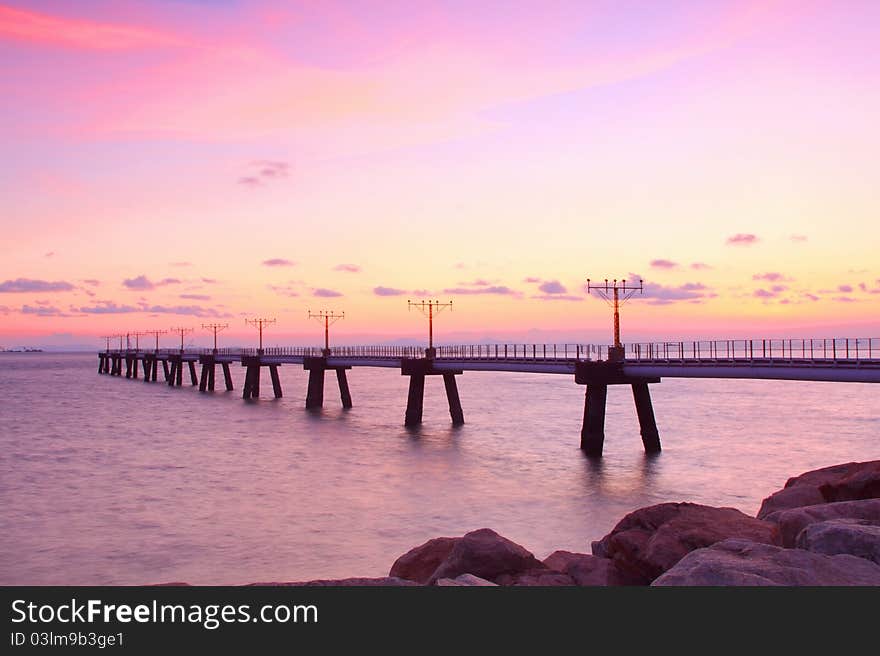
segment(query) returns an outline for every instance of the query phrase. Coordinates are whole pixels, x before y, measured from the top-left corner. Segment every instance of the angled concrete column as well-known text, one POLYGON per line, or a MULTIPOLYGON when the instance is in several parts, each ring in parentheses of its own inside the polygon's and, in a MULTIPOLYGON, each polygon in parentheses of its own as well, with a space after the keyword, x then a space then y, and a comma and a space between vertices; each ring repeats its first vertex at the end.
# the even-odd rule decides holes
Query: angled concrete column
POLYGON ((233 386, 229 363, 225 362, 222 365, 226 390, 231 391, 233 390, 233 386))
POLYGON ((247 366, 245 381, 245 384, 243 390, 243 399, 257 398, 259 397, 260 369, 260 364, 251 364, 247 366))
POLYGON ((581 435, 581 449, 591 456, 602 456, 604 441, 604 428, 607 391, 607 385, 601 384, 588 384, 585 395, 585 402, 583 424, 581 435))
POLYGON ((463 413, 457 386, 455 374, 449 373, 444 373, 443 378, 449 405, 449 409, 453 425, 460 425, 464 424, 463 413))
POLYGON ((201 373, 199 381, 199 391, 204 393, 207 389, 208 377, 208 369, 209 365, 207 363, 203 363, 201 369, 201 373))
POLYGON ((125 357, 126 368, 126 372, 125 374, 126 378, 131 378, 132 372, 132 358, 128 356, 125 357))
POLYGON ((213 392, 215 389, 215 376, 216 364, 212 363, 209 367, 208 372, 208 380, 207 384, 208 390, 213 392))
POLYGON ((188 363, 190 372, 191 384, 194 386, 198 385, 198 380, 195 363, 191 361, 188 363))
POLYGON ((269 365, 271 381, 272 381, 274 397, 277 398, 282 398, 282 390, 280 382, 278 371, 278 365, 269 365))
POLYGON ((410 377, 407 406, 405 417, 405 426, 414 426, 422 423, 425 377, 425 373, 412 373, 410 377))
POLYGON ((324 381, 325 377, 325 369, 317 367, 309 369, 309 377, 305 407, 310 409, 315 408, 321 408, 323 404, 324 381))
POLYGON ((649 389, 647 383, 634 383, 632 386, 633 395, 639 421, 640 425, 640 430, 644 448, 647 453, 657 453, 661 451, 661 444, 653 410, 651 398, 649 389))
POLYGON ((336 368, 336 374, 343 408, 349 409, 353 407, 352 401, 346 375, 346 370, 342 368, 336 368))
POLYGON ((165 380, 167 382, 171 381, 170 380, 170 375, 169 364, 167 360, 163 360, 162 362, 165 380))
POLYGON ((139 362, 137 357, 136 356, 133 358, 132 369, 132 378, 137 379, 138 377, 139 362))

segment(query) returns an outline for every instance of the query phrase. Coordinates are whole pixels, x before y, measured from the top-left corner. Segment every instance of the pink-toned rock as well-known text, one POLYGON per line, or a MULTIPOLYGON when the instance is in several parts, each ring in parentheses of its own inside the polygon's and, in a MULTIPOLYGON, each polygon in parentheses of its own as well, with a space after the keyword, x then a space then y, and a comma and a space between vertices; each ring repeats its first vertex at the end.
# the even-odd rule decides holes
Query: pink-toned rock
POLYGON ((729 538, 741 538, 768 544, 778 543, 778 530, 774 524, 750 517, 733 508, 719 508, 689 503, 665 503, 636 510, 623 518, 607 536, 592 545, 594 555, 612 559, 618 570, 634 583, 647 584, 672 567, 689 552, 729 538))
POLYGON ((427 583, 436 569, 449 555, 455 545, 460 538, 440 537, 429 540, 425 543, 412 549, 401 556, 392 565, 389 576, 406 579, 420 583, 427 583))
POLYGON ((546 568, 542 568, 514 574, 502 574, 496 580, 497 584, 503 586, 527 586, 531 587, 540 586, 546 587, 551 586, 555 587, 560 586, 573 586, 577 585, 573 578, 566 574, 546 568))
POLYGON ((332 580, 324 579, 296 582, 264 582, 249 584, 251 586, 279 586, 302 587, 320 587, 341 586, 356 587, 379 586, 415 586, 420 585, 413 581, 395 577, 366 578, 358 577, 353 578, 337 579, 332 580))
POLYGON ((816 523, 809 525, 798 534, 796 542, 797 548, 828 555, 847 554, 870 560, 880 566, 880 521, 872 520, 846 519, 836 519, 816 523))
POLYGON ((434 584, 439 587, 497 587, 497 584, 482 578, 469 574, 463 574, 453 579, 447 578, 438 579, 434 584))
POLYGON ((619 571, 611 559, 587 554, 575 553, 562 550, 558 550, 549 555, 543 562, 548 568, 564 573, 571 577, 577 586, 613 586, 634 584, 619 571))
POLYGON ((728 539, 711 546, 693 551, 685 556, 672 568, 653 582, 652 586, 880 586, 880 566, 865 559, 849 555, 823 555, 799 549, 790 549, 738 539, 728 539))
POLYGON ((856 519, 876 521, 880 520, 880 499, 866 499, 862 500, 828 503, 785 510, 773 513, 766 518, 768 522, 773 522, 778 525, 782 545, 789 548, 795 547, 798 535, 803 529, 812 524, 834 519, 856 519))
POLYGON ((429 582, 433 582, 441 578, 454 578, 462 574, 468 573, 495 582, 498 577, 504 574, 516 574, 536 569, 543 569, 542 563, 523 547, 501 536, 491 529, 485 528, 470 532, 456 541, 450 553, 431 576, 429 582))
POLYGON ((831 502, 872 498, 880 498, 880 460, 874 461, 845 463, 810 471, 789 479, 782 490, 777 491, 765 499, 757 516, 760 519, 766 519, 772 513, 793 508, 831 502))

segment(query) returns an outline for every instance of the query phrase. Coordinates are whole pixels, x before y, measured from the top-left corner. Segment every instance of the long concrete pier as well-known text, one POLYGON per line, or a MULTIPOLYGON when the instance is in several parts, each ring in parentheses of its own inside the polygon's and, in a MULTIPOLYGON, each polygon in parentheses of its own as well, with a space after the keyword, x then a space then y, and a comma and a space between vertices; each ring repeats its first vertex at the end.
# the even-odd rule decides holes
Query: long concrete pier
POLYGON ((590 456, 602 456, 608 386, 630 385, 644 450, 654 454, 662 449, 649 387, 665 377, 756 379, 880 383, 880 339, 817 340, 728 340, 721 342, 667 342, 616 347, 576 344, 492 344, 445 346, 427 349, 395 346, 370 346, 326 348, 280 347, 263 349, 135 350, 109 350, 99 353, 98 373, 137 380, 141 368, 145 382, 156 382, 160 362, 164 380, 170 387, 180 387, 187 381, 203 392, 214 392, 218 364, 222 369, 226 391, 234 391, 230 365, 239 364, 246 369, 242 397, 246 401, 260 398, 262 370, 267 368, 275 399, 284 396, 277 367, 298 364, 309 373, 304 408, 323 408, 326 371, 335 372, 342 407, 353 408, 347 373, 354 367, 376 367, 397 369, 410 379, 403 422, 407 427, 421 424, 427 379, 442 378, 453 425, 464 424, 464 415, 456 378, 467 371, 515 372, 568 375, 585 390, 580 447, 590 456))

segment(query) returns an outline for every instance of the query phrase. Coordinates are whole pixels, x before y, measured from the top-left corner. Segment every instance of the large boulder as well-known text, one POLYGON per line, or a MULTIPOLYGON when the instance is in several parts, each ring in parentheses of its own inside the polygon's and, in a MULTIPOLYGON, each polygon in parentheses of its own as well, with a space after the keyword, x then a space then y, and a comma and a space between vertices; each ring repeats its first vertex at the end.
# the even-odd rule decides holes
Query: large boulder
POLYGON ((412 549, 401 556, 392 565, 389 576, 402 578, 426 584, 436 569, 449 555, 455 545, 460 538, 440 537, 432 539, 421 545, 412 549))
POLYGON ((577 584, 572 577, 566 574, 543 567, 542 568, 511 574, 503 574, 496 578, 497 584, 503 586, 551 587, 566 586, 574 586, 577 584))
POLYGON ((435 583, 436 586, 445 587, 485 587, 490 586, 497 587, 497 584, 492 582, 470 574, 463 574, 453 579, 449 578, 438 579, 435 583))
POLYGON ((779 511, 768 515, 766 520, 778 525, 782 545, 786 547, 795 547, 798 534, 809 525, 834 519, 858 519, 875 521, 880 520, 880 499, 864 499, 866 500, 836 502, 802 507, 779 511))
POLYGON ((544 565, 551 569, 565 574, 571 577, 577 586, 612 586, 633 584, 623 573, 619 571, 611 559, 587 554, 575 553, 563 550, 559 550, 554 552, 543 561, 544 565))
POLYGON ((647 584, 672 567, 689 552, 732 537, 770 544, 778 543, 777 529, 774 524, 753 518, 733 508, 719 508, 690 503, 665 503, 636 510, 623 518, 606 537, 592 545, 593 555, 612 559, 620 572, 634 583, 647 584))
POLYGON ((531 553, 519 545, 501 536, 491 529, 483 528, 466 534, 456 541, 448 555, 429 578, 430 583, 442 578, 455 578, 462 574, 468 573, 495 582, 498 577, 505 574, 517 574, 533 570, 546 569, 531 553))
POLYGON ((796 541, 797 548, 828 555, 847 554, 867 559, 880 565, 880 521, 849 519, 836 519, 810 524, 798 534, 796 541))
POLYGON ((248 584, 251 586, 279 586, 302 587, 334 587, 343 586, 347 587, 388 586, 415 586, 420 584, 415 582, 395 577, 366 578, 360 577, 337 579, 324 579, 294 582, 263 582, 248 584))
POLYGON ((653 582, 653 586, 880 586, 880 566, 865 559, 849 555, 825 555, 798 549, 790 549, 739 539, 728 539, 709 547, 693 551, 684 557, 672 568, 653 582))
POLYGON ((789 479, 782 490, 777 491, 765 499, 757 516, 760 519, 766 519, 772 513, 793 508, 831 502, 872 498, 880 498, 880 460, 874 461, 845 463, 807 472, 789 479))

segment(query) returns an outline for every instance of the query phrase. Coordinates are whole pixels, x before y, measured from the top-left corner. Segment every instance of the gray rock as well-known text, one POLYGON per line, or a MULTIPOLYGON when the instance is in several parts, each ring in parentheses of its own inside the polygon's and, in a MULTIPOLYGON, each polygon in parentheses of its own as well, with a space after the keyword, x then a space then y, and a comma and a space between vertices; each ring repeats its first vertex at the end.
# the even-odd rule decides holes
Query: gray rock
POLYGON ((825 555, 798 549, 790 549, 739 539, 728 539, 708 547, 693 551, 684 557, 672 568, 653 582, 653 586, 880 586, 880 566, 865 559, 849 555, 825 555))
POLYGON ((847 554, 867 559, 880 565, 880 521, 872 520, 844 519, 836 519, 810 524, 798 534, 796 541, 797 548, 828 555, 847 554))
POLYGON ((573 578, 567 574, 545 568, 538 569, 514 574, 502 574, 496 579, 497 585, 508 586, 544 587, 575 586, 576 584, 573 578))
POLYGON ((619 571, 633 583, 647 584, 669 569, 688 553, 728 538, 742 538, 771 544, 778 543, 778 530, 774 524, 753 518, 733 508, 719 508, 690 503, 665 503, 639 509, 627 515, 601 541, 593 543, 593 555, 611 558, 619 571))
POLYGON ((449 554, 432 575, 429 582, 433 582, 442 578, 455 578, 459 575, 469 573, 494 582, 502 574, 516 574, 536 569, 542 569, 543 565, 529 552, 519 545, 501 536, 491 529, 485 528, 470 532, 456 541, 449 554))
POLYGON ((457 577, 438 579, 435 583, 436 586, 464 586, 475 587, 490 586, 497 587, 497 584, 482 578, 469 574, 463 574, 457 577))
POLYGON ((632 584, 617 568, 611 559, 592 555, 559 550, 552 553, 543 562, 547 567, 570 576, 578 586, 614 586, 632 584))
POLYGON ((859 519, 875 521, 880 520, 880 499, 868 499, 864 500, 836 502, 803 507, 780 511, 770 514, 766 521, 778 524, 782 545, 790 548, 795 546, 798 534, 808 525, 833 519, 859 519))
POLYGON ((355 577, 351 578, 330 580, 324 579, 296 582, 264 582, 249 584, 252 586, 276 586, 309 587, 352 586, 360 587, 371 586, 415 586, 419 584, 410 580, 392 577, 369 578, 355 577))
POLYGON ((436 569, 449 555, 455 545, 460 538, 441 537, 432 539, 421 545, 410 550, 398 558, 392 566, 388 576, 401 578, 423 583, 427 583, 436 569))

